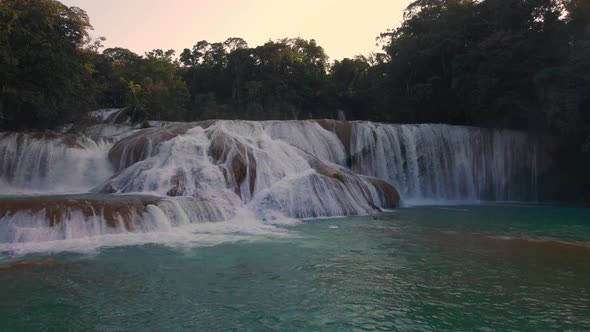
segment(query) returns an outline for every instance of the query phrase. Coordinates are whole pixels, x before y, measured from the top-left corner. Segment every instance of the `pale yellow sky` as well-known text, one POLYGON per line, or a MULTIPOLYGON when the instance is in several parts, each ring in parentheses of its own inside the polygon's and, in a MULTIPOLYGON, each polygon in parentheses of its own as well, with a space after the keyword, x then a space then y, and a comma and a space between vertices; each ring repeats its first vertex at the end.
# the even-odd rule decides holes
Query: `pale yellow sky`
POLYGON ((227 37, 242 37, 252 46, 260 45, 271 39, 290 37, 314 38, 325 50, 332 60, 340 59, 379 50, 375 45, 375 37, 386 29, 398 27, 401 22, 404 8, 409 4, 410 0, 368 0, 364 1, 342 0, 188 0, 60 0, 66 5, 79 7, 86 10, 94 27, 93 36, 106 36, 105 46, 109 47, 118 46, 128 48, 140 54, 155 48, 180 50, 190 48, 200 40, 206 40, 210 42, 224 41, 227 37))

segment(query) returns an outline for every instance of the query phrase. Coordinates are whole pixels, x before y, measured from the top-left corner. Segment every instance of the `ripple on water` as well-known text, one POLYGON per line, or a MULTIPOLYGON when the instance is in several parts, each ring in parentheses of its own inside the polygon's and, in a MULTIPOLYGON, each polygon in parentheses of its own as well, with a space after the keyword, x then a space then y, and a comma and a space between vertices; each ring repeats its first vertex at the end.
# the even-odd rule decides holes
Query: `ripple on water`
POLYGON ((590 231, 586 214, 573 214, 567 210, 529 211, 535 207, 471 206, 468 212, 420 207, 399 210, 394 214, 383 214, 378 222, 362 217, 303 222, 296 225, 253 227, 249 225, 206 224, 194 229, 201 245, 163 240, 129 246, 100 247, 92 255, 63 252, 46 255, 2 256, 0 272, 0 329, 92 329, 115 330, 163 329, 216 330, 228 329, 259 330, 463 330, 585 330, 590 324, 590 257, 585 239, 590 231), (581 231, 574 238, 564 237, 563 229, 573 227, 581 231), (554 222, 543 220, 541 215, 549 214, 554 222), (564 216, 561 220, 552 217, 556 214, 564 216))

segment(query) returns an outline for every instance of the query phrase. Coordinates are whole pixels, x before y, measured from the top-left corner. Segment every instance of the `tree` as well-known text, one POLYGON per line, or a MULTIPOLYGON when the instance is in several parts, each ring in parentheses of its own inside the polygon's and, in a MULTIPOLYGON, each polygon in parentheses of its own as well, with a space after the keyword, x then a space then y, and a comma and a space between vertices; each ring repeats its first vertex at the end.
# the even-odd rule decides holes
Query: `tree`
POLYGON ((336 60, 330 69, 330 77, 335 89, 335 93, 339 99, 341 107, 347 113, 357 115, 357 110, 362 110, 366 111, 372 101, 369 95, 370 89, 369 71, 371 67, 366 57, 359 56, 353 59, 347 58, 340 61, 336 60))
POLYGON ((419 0, 409 4, 402 27, 380 35, 390 60, 378 67, 386 78, 380 81, 373 95, 394 96, 377 110, 379 117, 399 122, 439 122, 526 130, 532 134, 553 135, 553 167, 541 181, 548 199, 571 198, 590 192, 590 177, 586 171, 590 166, 590 116, 588 112, 590 105, 590 4, 587 0, 419 0), (563 192, 564 183, 569 192, 563 192))
POLYGON ((144 58, 126 49, 120 48, 105 49, 101 56, 102 61, 109 65, 101 67, 103 80, 107 82, 107 87, 103 92, 103 100, 111 107, 124 107, 129 106, 129 112, 132 118, 138 121, 147 119, 158 120, 184 120, 186 115, 186 105, 189 95, 186 85, 179 73, 179 65, 174 59, 174 50, 163 51, 159 48, 146 53, 144 58))
POLYGON ((88 17, 84 11, 75 7, 68 7, 55 0, 5 0, 0 2, 0 127, 5 129, 40 128, 50 128, 74 119, 78 114, 91 110, 94 104, 92 86, 87 84, 94 70, 93 66, 83 54, 82 46, 88 39, 88 32, 91 28, 88 17))

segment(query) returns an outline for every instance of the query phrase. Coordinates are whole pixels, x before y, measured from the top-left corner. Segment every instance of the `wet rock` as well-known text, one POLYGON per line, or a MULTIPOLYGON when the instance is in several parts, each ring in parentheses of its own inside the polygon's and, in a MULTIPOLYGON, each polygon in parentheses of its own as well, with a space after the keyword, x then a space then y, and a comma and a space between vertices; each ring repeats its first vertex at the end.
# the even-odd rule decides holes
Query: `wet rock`
POLYGON ((148 196, 120 196, 108 198, 71 197, 65 196, 63 197, 28 197, 0 200, 0 223, 3 218, 12 216, 18 213, 23 213, 31 215, 43 214, 45 219, 50 226, 55 226, 61 223, 72 219, 73 214, 80 213, 86 218, 93 217, 101 217, 109 227, 118 227, 122 223, 126 230, 133 230, 134 226, 135 218, 142 216, 147 206, 151 204, 158 204, 159 198, 148 196))
POLYGON ((241 195, 241 186, 244 180, 249 176, 249 182, 250 194, 253 194, 255 189, 257 162, 254 154, 251 148, 233 138, 227 136, 222 133, 217 133, 212 136, 209 153, 214 162, 223 165, 223 172, 224 176, 229 183, 230 187, 234 187, 236 194, 241 195))
POLYGON ((46 267, 56 265, 54 261, 47 259, 27 259, 25 260, 21 260, 4 265, 0 265, 0 271, 7 271, 16 269, 20 269, 34 267, 46 267))
POLYGON ((179 172, 178 171, 177 175, 173 176, 171 180, 171 184, 173 185, 167 192, 167 196, 174 197, 178 196, 182 196, 183 191, 181 187, 182 187, 181 177, 182 179, 184 175, 179 172))
POLYGON ((365 182, 373 186, 376 190, 380 197, 381 204, 383 208, 394 208, 399 206, 400 200, 400 196, 397 190, 390 184, 387 181, 373 177, 361 176, 347 169, 331 164, 326 163, 314 157, 310 156, 308 160, 312 168, 313 168, 320 174, 337 180, 348 186, 355 186, 354 190, 359 190, 364 193, 364 196, 368 203, 376 210, 381 211, 381 209, 368 193, 365 187, 365 182))
POLYGON ((399 192, 388 182, 384 180, 372 177, 364 177, 364 179, 373 185, 377 190, 381 197, 381 200, 384 208, 395 208, 399 206, 401 198, 399 192))
POLYGON ((352 123, 348 121, 342 121, 330 119, 322 119, 318 120, 313 120, 325 129, 334 133, 335 133, 345 147, 347 155, 350 159, 351 151, 351 143, 352 123))
POLYGON ((16 143, 18 148, 25 146, 26 141, 37 141, 41 142, 46 141, 53 141, 60 145, 70 148, 76 148, 80 149, 84 148, 82 144, 82 140, 86 140, 88 139, 80 135, 72 134, 64 134, 52 132, 40 132, 24 133, 4 132, 0 132, 0 139, 6 139, 10 138, 14 139, 16 143))
POLYGON ((179 135, 186 133, 190 128, 201 127, 205 129, 212 125, 216 121, 210 120, 208 121, 185 123, 169 123, 165 124, 161 127, 155 128, 148 128, 140 130, 135 133, 124 138, 119 141, 113 146, 109 152, 109 160, 118 172, 150 156, 158 144, 169 140, 179 135))
POLYGON ((344 182, 345 170, 337 167, 333 165, 328 164, 314 157, 311 156, 307 159, 311 167, 316 170, 316 172, 322 175, 344 182))

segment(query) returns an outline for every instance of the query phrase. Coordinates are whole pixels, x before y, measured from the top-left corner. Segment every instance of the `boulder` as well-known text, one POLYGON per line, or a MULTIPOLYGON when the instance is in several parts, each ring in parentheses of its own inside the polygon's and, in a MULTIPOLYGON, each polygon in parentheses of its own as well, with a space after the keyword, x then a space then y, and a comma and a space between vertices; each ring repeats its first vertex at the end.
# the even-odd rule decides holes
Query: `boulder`
POLYGON ((381 197, 381 199, 384 208, 395 208, 399 206, 401 200, 399 192, 388 182, 382 179, 371 177, 366 177, 365 175, 364 179, 373 185, 377 190, 381 197))
POLYGON ((158 144, 169 140, 179 135, 186 133, 190 128, 201 127, 205 129, 212 125, 215 121, 211 120, 207 121, 186 123, 165 123, 162 127, 152 128, 147 128, 139 131, 120 140, 113 146, 109 152, 109 160, 116 170, 120 171, 150 156, 153 148, 157 147, 158 144))
POLYGON ((380 196, 381 204, 383 208, 395 208, 399 206, 400 202, 400 196, 398 192, 391 184, 384 180, 372 177, 361 176, 347 169, 331 164, 322 161, 312 156, 308 156, 308 161, 311 167, 315 169, 318 174, 335 179, 343 183, 347 186, 357 186, 364 193, 365 199, 377 210, 381 210, 370 196, 364 186, 366 184, 372 185, 380 196))
POLYGON ((255 156, 251 148, 233 138, 221 133, 215 133, 211 138, 209 153, 214 162, 222 166, 223 173, 230 187, 233 187, 237 195, 241 196, 241 186, 244 180, 249 176, 249 182, 250 194, 253 194, 255 189, 257 163, 255 156))
POLYGON ((334 133, 335 133, 345 147, 347 155, 350 159, 351 151, 351 143, 352 123, 349 121, 342 121, 330 119, 320 119, 318 120, 311 120, 316 122, 325 129, 334 133))

